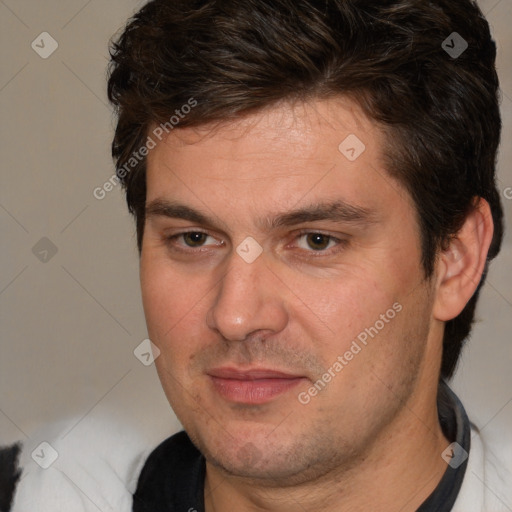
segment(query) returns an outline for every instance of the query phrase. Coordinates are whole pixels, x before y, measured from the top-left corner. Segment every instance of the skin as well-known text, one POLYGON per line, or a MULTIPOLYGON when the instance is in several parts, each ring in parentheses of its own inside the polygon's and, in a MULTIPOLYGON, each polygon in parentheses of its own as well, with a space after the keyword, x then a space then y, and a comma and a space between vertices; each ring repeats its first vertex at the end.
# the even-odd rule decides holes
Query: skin
POLYGON ((440 455, 449 444, 438 423, 436 401, 444 323, 461 312, 480 280, 492 234, 492 222, 486 201, 477 202, 457 238, 439 255, 434 276, 426 281, 420 261, 420 236, 414 205, 405 190, 385 172, 383 155, 384 135, 349 99, 339 98, 294 104, 284 103, 233 122, 174 130, 148 154, 146 205, 165 200, 199 211, 210 220, 206 223, 147 212, 140 266, 143 301, 150 339, 162 351, 155 363, 167 398, 191 439, 206 457, 205 505, 207 512, 227 510, 254 511, 416 510, 437 485, 447 466, 440 455), (235 404, 218 393, 208 372, 219 366, 274 369, 303 377, 296 386, 263 404, 235 404), (369 212, 365 221, 309 220, 279 227, 263 221, 294 210, 341 200, 369 212), (353 340, 397 303, 402 309, 305 405, 298 400, 351 346, 353 340), (367 147, 355 161, 349 161, 337 147, 350 134, 355 134, 367 147), (235 250, 250 235, 264 251, 253 263, 247 263, 235 250), (206 234, 183 236, 183 232, 206 234))

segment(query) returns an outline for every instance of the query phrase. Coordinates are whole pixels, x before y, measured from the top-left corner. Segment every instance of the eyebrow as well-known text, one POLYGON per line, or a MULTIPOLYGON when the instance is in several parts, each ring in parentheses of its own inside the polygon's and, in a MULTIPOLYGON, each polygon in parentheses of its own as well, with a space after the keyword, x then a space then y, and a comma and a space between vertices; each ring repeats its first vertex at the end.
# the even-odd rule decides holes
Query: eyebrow
MULTIPOLYGON (((377 222, 375 211, 340 200, 324 203, 317 203, 274 216, 260 219, 259 224, 269 230, 281 227, 289 227, 303 223, 319 221, 328 221, 359 225, 368 225, 377 222)), ((214 227, 218 222, 203 212, 182 204, 162 199, 155 199, 148 204, 145 209, 146 218, 163 217, 181 219, 206 226, 214 227)))
POLYGON ((279 215, 273 218, 266 219, 264 223, 268 228, 288 227, 303 223, 319 221, 330 221, 339 223, 360 224, 368 224, 376 222, 375 212, 369 209, 347 203, 348 202, 338 200, 327 203, 317 203, 279 215))

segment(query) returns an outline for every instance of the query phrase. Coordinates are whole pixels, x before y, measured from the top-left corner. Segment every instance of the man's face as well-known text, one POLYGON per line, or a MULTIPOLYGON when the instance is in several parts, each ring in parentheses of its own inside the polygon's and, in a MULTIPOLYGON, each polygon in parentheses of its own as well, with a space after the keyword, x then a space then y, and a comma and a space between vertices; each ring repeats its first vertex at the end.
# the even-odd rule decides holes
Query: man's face
POLYGON ((430 347, 432 298, 430 283, 424 281, 420 260, 420 239, 414 208, 408 194, 383 170, 383 134, 350 101, 341 99, 294 105, 285 104, 247 117, 239 122, 201 128, 176 129, 149 153, 147 175, 147 214, 141 260, 141 278, 144 306, 150 338, 162 352, 155 362, 165 393, 185 430, 211 463, 237 475, 290 483, 321 474, 338 465, 350 466, 377 442, 390 426, 425 398, 425 382, 432 382, 437 369, 430 347))

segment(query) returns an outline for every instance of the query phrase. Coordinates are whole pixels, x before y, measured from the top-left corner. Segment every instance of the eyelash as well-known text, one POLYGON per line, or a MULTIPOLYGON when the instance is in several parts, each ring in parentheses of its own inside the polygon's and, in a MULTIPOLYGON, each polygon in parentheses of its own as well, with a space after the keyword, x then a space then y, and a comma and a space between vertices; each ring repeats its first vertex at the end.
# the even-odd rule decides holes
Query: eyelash
MULTIPOLYGON (((300 249, 300 250, 309 254, 309 257, 320 257, 328 255, 332 255, 344 249, 348 244, 348 239, 340 239, 326 233, 320 231, 302 230, 293 238, 296 240, 308 235, 319 235, 329 238, 329 243, 336 242, 335 246, 329 249, 316 251, 314 250, 300 249)), ((204 252, 206 246, 200 246, 196 248, 185 248, 175 243, 180 238, 188 234, 203 234, 207 236, 213 236, 201 230, 194 230, 192 231, 186 231, 165 237, 165 243, 170 249, 189 254, 204 252)), ((218 245, 222 246, 225 245, 223 241, 218 245)))

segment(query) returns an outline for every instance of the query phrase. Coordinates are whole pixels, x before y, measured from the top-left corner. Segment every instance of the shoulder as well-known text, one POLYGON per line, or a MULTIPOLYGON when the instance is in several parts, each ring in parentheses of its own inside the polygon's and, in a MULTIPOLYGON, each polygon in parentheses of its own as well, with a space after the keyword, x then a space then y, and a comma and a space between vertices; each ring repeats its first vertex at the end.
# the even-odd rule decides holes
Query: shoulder
POLYGON ((487 428, 482 431, 472 425, 471 436, 471 447, 464 481, 456 503, 453 509, 454 512, 506 512, 512 509, 512 444, 509 434, 504 435, 487 428))
POLYGON ((116 512, 128 512, 132 510, 132 497, 140 471, 148 454, 154 445, 147 436, 119 417, 73 418, 59 424, 54 424, 43 429, 24 443, 20 454, 19 463, 22 473, 15 493, 11 512, 84 512, 102 510, 116 510, 116 512))
POLYGON ((501 434, 489 428, 481 432, 474 433, 474 442, 480 442, 482 446, 484 464, 480 476, 486 486, 485 498, 486 510, 497 510, 509 511, 512 507, 512 443, 510 432, 503 433, 501 434))

